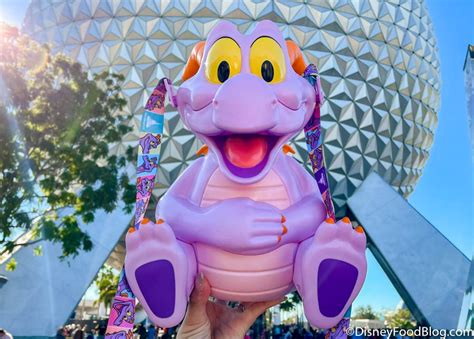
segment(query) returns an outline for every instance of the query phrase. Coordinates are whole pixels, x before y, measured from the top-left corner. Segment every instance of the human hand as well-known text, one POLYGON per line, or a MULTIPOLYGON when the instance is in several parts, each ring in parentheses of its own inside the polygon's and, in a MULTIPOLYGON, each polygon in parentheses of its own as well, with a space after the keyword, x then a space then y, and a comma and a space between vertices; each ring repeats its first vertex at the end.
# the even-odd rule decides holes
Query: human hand
POLYGON ((285 298, 264 302, 252 302, 242 303, 238 308, 231 308, 226 305, 209 301, 210 291, 210 286, 207 280, 201 272, 196 278, 194 290, 191 295, 190 300, 184 321, 180 327, 177 335, 177 339, 194 339, 211 338, 242 339, 247 331, 259 315, 263 313, 268 308, 274 306, 285 300, 285 298))

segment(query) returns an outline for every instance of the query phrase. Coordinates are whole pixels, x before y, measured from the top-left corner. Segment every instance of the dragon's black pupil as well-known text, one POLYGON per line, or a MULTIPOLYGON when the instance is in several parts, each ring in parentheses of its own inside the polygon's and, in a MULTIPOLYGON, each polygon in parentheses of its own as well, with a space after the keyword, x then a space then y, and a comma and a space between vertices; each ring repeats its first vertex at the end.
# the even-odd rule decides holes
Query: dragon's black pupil
POLYGON ((273 66, 271 62, 267 60, 265 60, 262 64, 261 69, 261 73, 262 77, 266 82, 270 82, 273 80, 274 74, 274 70, 273 66))
POLYGON ((230 73, 230 69, 229 65, 227 61, 221 61, 218 67, 217 74, 218 78, 221 83, 225 82, 229 77, 230 73))

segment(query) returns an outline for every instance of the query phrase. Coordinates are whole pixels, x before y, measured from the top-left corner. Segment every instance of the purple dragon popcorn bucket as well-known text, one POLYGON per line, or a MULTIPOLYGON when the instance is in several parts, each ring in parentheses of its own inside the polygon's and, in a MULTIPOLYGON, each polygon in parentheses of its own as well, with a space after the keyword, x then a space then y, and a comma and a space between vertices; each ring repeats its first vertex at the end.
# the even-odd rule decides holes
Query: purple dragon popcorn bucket
POLYGON ((135 225, 126 236, 127 253, 121 282, 109 321, 108 336, 129 332, 132 315, 124 316, 122 311, 133 310, 135 297, 139 300, 151 321, 161 327, 175 326, 183 319, 196 275, 201 271, 210 283, 212 296, 225 301, 252 302, 274 300, 296 289, 302 297, 306 317, 313 326, 323 328, 339 327, 329 332, 340 338, 348 322, 344 317, 361 288, 366 275, 366 237, 361 227, 353 229, 348 217, 336 222, 326 174, 320 123, 320 109, 323 99, 317 68, 313 65, 306 66, 300 50, 293 42, 284 40, 277 26, 270 21, 259 22, 251 33, 243 35, 232 24, 222 21, 212 30, 206 41, 196 45, 184 70, 182 85, 175 91, 167 79, 161 80, 145 107, 137 166, 137 203, 135 225), (160 200, 156 208, 156 224, 144 217, 156 176, 163 129, 164 100, 167 95, 186 126, 206 145, 198 159, 184 171, 160 200), (303 129, 306 135, 309 157, 313 170, 313 178, 292 156, 287 143, 303 129))

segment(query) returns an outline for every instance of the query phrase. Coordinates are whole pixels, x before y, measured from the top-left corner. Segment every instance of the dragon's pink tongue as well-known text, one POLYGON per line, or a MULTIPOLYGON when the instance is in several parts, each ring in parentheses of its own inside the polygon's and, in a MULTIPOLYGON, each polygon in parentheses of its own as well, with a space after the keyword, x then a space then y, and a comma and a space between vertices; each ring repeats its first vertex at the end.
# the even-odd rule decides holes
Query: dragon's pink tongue
POLYGON ((224 143, 224 152, 227 159, 234 165, 241 168, 250 168, 255 166, 263 160, 267 151, 267 142, 265 137, 256 135, 254 136, 247 135, 249 136, 229 136, 224 143))

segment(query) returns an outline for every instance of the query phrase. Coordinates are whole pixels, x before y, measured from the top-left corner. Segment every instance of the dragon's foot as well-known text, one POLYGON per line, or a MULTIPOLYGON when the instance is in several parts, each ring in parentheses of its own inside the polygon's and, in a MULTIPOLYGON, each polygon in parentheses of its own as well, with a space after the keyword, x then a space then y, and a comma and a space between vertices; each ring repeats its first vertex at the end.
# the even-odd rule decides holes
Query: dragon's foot
POLYGON ((314 237, 309 239, 302 243, 298 251, 295 265, 295 284, 303 299, 306 317, 312 325, 321 328, 329 328, 335 326, 342 318, 359 292, 365 279, 367 267, 365 253, 366 239, 363 229, 359 226, 354 230, 348 218, 344 218, 336 223, 331 219, 327 219, 317 230, 314 237))
POLYGON ((145 219, 138 230, 129 232, 126 237, 126 247, 125 270, 130 287, 144 307, 150 319, 157 325, 161 327, 171 327, 176 325, 183 319, 186 309, 187 301, 193 286, 193 282, 196 272, 196 266, 194 252, 191 246, 178 241, 169 225, 160 220, 155 224, 145 219))

